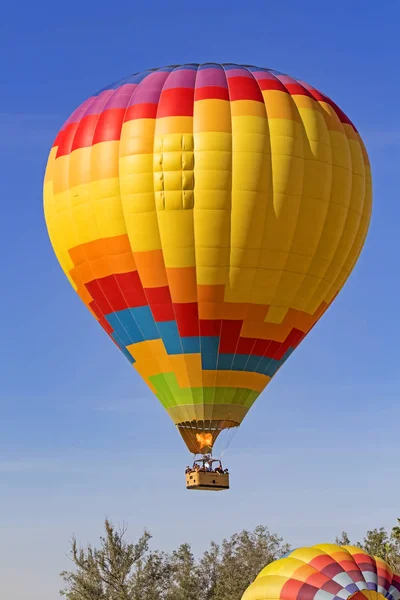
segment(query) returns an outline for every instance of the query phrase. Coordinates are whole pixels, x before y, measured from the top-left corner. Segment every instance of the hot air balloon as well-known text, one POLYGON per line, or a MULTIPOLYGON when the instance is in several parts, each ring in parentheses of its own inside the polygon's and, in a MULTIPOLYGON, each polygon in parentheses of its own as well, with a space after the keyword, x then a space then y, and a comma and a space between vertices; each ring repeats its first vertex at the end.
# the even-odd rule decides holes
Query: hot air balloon
POLYGON ((370 555, 362 549, 352 546, 340 546, 332 544, 322 544, 314 546, 296 549, 264 568, 242 596, 242 600, 400 600, 400 577, 394 574, 389 564, 380 558, 370 555))
POLYGON ((69 118, 57 136, 49 155, 44 184, 44 210, 50 241, 67 278, 94 317, 155 394, 173 420, 190 452, 210 456, 216 439, 222 430, 238 427, 261 392, 331 304, 349 276, 363 247, 371 214, 371 174, 365 146, 353 124, 331 99, 306 83, 270 69, 244 65, 207 63, 165 67, 138 73, 107 87, 84 102, 69 118))

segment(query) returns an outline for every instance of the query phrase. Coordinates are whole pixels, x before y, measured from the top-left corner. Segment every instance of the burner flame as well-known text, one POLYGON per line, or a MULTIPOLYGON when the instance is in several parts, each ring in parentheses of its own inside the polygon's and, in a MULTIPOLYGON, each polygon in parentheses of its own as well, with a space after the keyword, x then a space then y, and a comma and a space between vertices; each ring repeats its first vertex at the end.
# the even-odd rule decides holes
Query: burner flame
POLYGON ((212 435, 211 433, 197 433, 196 435, 196 439, 199 443, 200 449, 202 449, 206 447, 212 447, 213 440, 212 435))

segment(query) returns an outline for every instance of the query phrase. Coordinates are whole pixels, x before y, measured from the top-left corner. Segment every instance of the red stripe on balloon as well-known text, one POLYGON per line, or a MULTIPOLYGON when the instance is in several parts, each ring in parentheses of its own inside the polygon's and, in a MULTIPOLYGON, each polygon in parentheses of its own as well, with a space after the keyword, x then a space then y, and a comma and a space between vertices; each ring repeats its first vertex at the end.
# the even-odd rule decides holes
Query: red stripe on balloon
POLYGON ((157 118, 177 116, 193 116, 194 89, 190 88, 170 88, 172 89, 167 89, 162 92, 159 103, 157 113, 157 118))
POLYGON ((194 98, 195 101, 209 99, 220 99, 229 101, 229 94, 228 89, 220 86, 206 86, 202 87, 196 88, 194 98))
POLYGON ((199 322, 200 332, 200 336, 210 336, 212 337, 219 336, 221 331, 222 320, 216 320, 210 319, 208 320, 200 320, 199 322))
POLYGON ((171 303, 172 301, 170 291, 168 286, 161 286, 163 287, 149 288, 144 288, 145 293, 149 304, 158 303, 156 304, 171 303))
POLYGON ((241 329, 243 324, 243 320, 222 320, 221 336, 219 350, 219 354, 230 354, 235 353, 236 348, 240 335, 241 329))
POLYGON ((96 126, 93 142, 93 144, 108 141, 116 141, 120 139, 121 130, 126 108, 114 108, 112 109, 106 110, 100 114, 96 126))
POLYGON ((260 88, 263 90, 274 90, 283 92, 288 93, 288 91, 285 87, 278 79, 274 78, 274 79, 267 78, 265 79, 258 79, 258 83, 260 88))
POLYGON ((174 308, 172 304, 151 304, 151 311, 155 322, 174 321, 175 317, 174 308))
POLYGON ((98 279, 85 284, 90 294, 104 315, 123 310, 147 305, 147 301, 145 295, 138 273, 135 271, 133 272, 113 275, 98 279))
POLYGON ((74 137, 70 151, 71 152, 77 149, 92 146, 97 123, 99 118, 99 114, 94 114, 83 117, 79 123, 74 137))
POLYGON ((291 95, 302 95, 310 97, 312 97, 310 92, 305 88, 299 84, 295 83, 289 83, 285 86, 287 90, 291 95))
POLYGON ((154 103, 143 103, 137 104, 132 106, 127 109, 124 121, 126 122, 132 120, 146 118, 156 118, 157 114, 157 109, 158 105, 154 103))
POLYGON ((68 125, 59 133, 53 145, 54 147, 58 147, 56 157, 64 156, 70 153, 75 135, 79 125, 80 124, 76 122, 68 125))
POLYGON ((145 288, 145 292, 153 317, 156 322, 171 321, 175 320, 174 308, 172 302, 170 291, 168 286, 161 286, 163 287, 151 288, 145 288))
POLYGON ((228 79, 229 93, 231 101, 242 100, 251 100, 260 102, 264 102, 263 97, 258 84, 255 79, 250 78, 246 77, 233 77, 228 79))
POLYGON ((192 303, 174 303, 174 308, 175 316, 180 336, 182 337, 199 336, 198 310, 197 302, 192 303))

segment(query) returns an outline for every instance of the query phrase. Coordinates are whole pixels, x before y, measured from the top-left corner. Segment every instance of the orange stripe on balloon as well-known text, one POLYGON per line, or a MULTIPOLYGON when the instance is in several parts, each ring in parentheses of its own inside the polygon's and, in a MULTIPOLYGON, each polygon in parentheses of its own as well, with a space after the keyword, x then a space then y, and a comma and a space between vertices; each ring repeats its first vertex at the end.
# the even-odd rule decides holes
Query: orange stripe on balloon
POLYGON ((205 370, 202 374, 204 387, 228 387, 235 388, 250 389, 261 393, 269 382, 271 378, 266 375, 247 371, 231 371, 227 370, 217 371, 211 371, 205 370))
POLYGON ((215 320, 222 319, 224 306, 224 302, 200 302, 199 300, 198 307, 199 320, 215 320))
POLYGON ((206 302, 223 302, 224 298, 225 286, 224 284, 220 285, 197 285, 197 295, 199 303, 206 302))
POLYGON ((178 303, 188 303, 197 302, 196 267, 183 267, 181 268, 167 268, 166 273, 167 273, 168 283, 171 295, 172 301, 178 303))
POLYGON ((89 242, 75 247, 69 250, 69 254, 75 266, 70 272, 71 277, 78 287, 82 287, 87 283, 93 280, 109 276, 115 274, 121 274, 136 271, 136 266, 134 258, 130 248, 129 240, 127 234, 110 238, 105 238, 89 242))
MULTIPOLYGON (((125 234, 113 237, 99 239, 82 244, 70 249, 68 252, 74 265, 77 266, 88 260, 93 260, 100 257, 108 255, 117 255, 129 253, 131 250, 128 235, 125 234)), ((129 270, 135 270, 135 265, 134 267, 129 270)), ((132 255, 133 265, 135 264, 132 255)))
POLYGON ((142 284, 144 288, 163 287, 167 286, 168 282, 165 267, 162 250, 153 250, 151 251, 135 252, 134 255, 135 260, 142 284))

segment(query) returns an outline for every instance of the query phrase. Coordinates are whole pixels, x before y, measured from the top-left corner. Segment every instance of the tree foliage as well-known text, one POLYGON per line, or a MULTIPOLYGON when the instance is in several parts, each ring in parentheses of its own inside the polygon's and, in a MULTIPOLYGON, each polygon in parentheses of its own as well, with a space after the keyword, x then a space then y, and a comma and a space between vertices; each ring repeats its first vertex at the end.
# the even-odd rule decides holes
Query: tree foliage
POLYGON ((126 529, 116 530, 110 522, 105 521, 105 536, 100 538, 100 548, 79 548, 75 538, 72 540, 70 555, 75 568, 71 571, 65 571, 61 574, 64 582, 64 589, 60 592, 69 600, 239 600, 245 590, 262 568, 289 550, 289 546, 283 543, 281 538, 263 526, 258 526, 251 532, 245 530, 222 541, 221 546, 212 541, 209 548, 197 561, 189 544, 183 544, 171 554, 150 550, 149 544, 151 537, 146 530, 135 544, 129 543, 125 540, 126 529))
MULTIPOLYGON (((395 572, 400 574, 400 519, 397 519, 398 525, 393 527, 390 533, 383 528, 368 530, 362 542, 357 542, 355 545, 363 549, 370 554, 381 558, 387 562, 395 572)), ((340 538, 336 538, 336 543, 340 545, 352 545, 347 533, 343 531, 340 538)))
MULTIPOLYGON (((271 533, 267 527, 260 525, 252 531, 243 530, 218 544, 212 541, 209 547, 197 560, 189 544, 183 544, 171 553, 150 549, 151 535, 145 530, 135 543, 127 542, 125 528, 117 529, 106 519, 105 531, 97 548, 90 545, 85 548, 79 547, 75 538, 72 539, 70 553, 74 569, 61 573, 65 588, 60 592, 69 600, 240 600, 244 592, 264 566, 288 552, 291 548, 277 534, 271 533)), ((395 572, 400 573, 400 518, 389 534, 384 528, 368 530, 363 540, 355 544, 372 554, 386 560, 395 572)), ((348 535, 344 530, 335 542, 340 545, 352 545, 348 535)))

